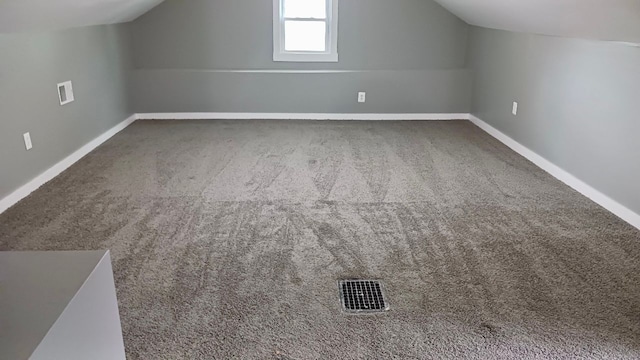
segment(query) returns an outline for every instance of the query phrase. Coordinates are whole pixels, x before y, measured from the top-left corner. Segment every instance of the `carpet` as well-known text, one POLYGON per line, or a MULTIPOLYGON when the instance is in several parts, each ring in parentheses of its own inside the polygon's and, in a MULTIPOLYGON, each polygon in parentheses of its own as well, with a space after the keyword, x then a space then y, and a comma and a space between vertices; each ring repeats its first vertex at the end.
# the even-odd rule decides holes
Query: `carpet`
POLYGON ((640 359, 640 232, 557 180, 466 121, 421 122, 275 121, 193 121, 137 121, 8 211, 0 215, 0 250, 111 250, 127 356, 134 359, 640 359), (384 282, 390 310, 384 314, 360 316, 342 314, 336 281, 349 278, 379 279, 384 282))

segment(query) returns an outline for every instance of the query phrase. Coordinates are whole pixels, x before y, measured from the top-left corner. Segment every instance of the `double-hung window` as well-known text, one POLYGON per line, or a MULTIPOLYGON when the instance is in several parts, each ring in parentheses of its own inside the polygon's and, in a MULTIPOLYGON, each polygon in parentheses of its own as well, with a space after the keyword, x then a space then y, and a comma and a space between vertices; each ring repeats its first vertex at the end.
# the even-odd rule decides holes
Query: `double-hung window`
POLYGON ((338 62, 337 46, 338 14, 338 0, 273 0, 274 11, 273 16, 273 23, 274 61, 301 62, 338 62))

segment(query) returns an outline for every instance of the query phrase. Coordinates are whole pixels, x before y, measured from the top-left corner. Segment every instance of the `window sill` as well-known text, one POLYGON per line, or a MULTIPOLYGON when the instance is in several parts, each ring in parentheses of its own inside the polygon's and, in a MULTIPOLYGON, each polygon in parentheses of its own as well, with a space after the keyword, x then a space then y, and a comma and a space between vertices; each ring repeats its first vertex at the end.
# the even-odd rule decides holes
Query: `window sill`
POLYGON ((338 62, 338 54, 319 54, 297 53, 281 53, 277 54, 274 54, 273 59, 274 62, 338 62))

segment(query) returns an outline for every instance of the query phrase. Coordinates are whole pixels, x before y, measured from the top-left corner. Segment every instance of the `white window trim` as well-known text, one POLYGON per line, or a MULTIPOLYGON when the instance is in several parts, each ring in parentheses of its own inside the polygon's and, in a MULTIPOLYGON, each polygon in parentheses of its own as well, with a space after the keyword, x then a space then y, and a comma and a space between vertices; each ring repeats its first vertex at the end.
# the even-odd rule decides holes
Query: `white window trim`
POLYGON ((284 25, 283 0, 273 0, 273 44, 274 50, 273 57, 273 61, 278 62, 338 62, 338 47, 337 43, 338 31, 338 4, 339 0, 327 0, 328 11, 327 12, 327 41, 326 52, 297 52, 285 51, 284 35, 284 25))

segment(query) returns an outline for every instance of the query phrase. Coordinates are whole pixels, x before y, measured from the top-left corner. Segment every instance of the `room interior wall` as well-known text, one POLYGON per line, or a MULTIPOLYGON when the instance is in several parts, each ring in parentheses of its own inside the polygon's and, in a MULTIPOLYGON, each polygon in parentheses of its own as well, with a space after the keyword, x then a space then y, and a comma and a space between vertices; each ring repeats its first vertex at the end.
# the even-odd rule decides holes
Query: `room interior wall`
POLYGON ((342 0, 339 5, 339 63, 295 63, 273 62, 272 37, 272 2, 263 0, 221 1, 191 0, 165 2, 130 24, 132 34, 135 69, 132 84, 135 111, 141 113, 176 112, 265 112, 288 113, 294 112, 347 113, 468 113, 470 104, 470 77, 465 62, 468 25, 431 0, 342 0), (357 104, 357 91, 367 91, 367 103, 357 104))
POLYGON ((640 193, 634 180, 640 176, 640 144, 634 139, 640 128, 634 109, 634 95, 640 93, 640 49, 620 44, 515 33, 468 26, 432 1, 402 0, 393 3, 382 0, 353 0, 340 2, 340 63, 277 63, 272 61, 270 0, 220 1, 193 0, 186 2, 168 1, 133 23, 72 29, 45 33, 0 34, 0 153, 10 155, 0 157, 0 200, 135 112, 167 112, 464 113, 469 112, 636 213, 640 213, 640 193), (72 79, 77 101, 63 107, 59 106, 55 84, 72 79), (22 135, 30 131, 35 149, 25 151, 22 135), (356 104, 356 91, 367 91, 367 104, 356 104), (511 114, 512 100, 520 103, 518 116, 511 114))
POLYGON ((474 79, 471 113, 513 139, 634 212, 640 215, 640 162, 638 158, 640 154, 640 124, 637 111, 638 94, 640 94, 640 48, 616 43, 543 36, 472 27, 469 42, 468 60, 474 79), (520 103, 517 116, 512 115, 512 101, 520 103))
POLYGON ((34 33, 0 34, 0 155, 0 199, 4 198, 75 151, 124 120, 132 114, 128 91, 128 78, 132 69, 128 29, 123 24, 77 28, 59 31, 34 33), (69 80, 73 82, 75 101, 63 106, 58 101, 57 84, 69 80), (34 147, 27 152, 23 139, 25 132, 30 132, 34 147))

